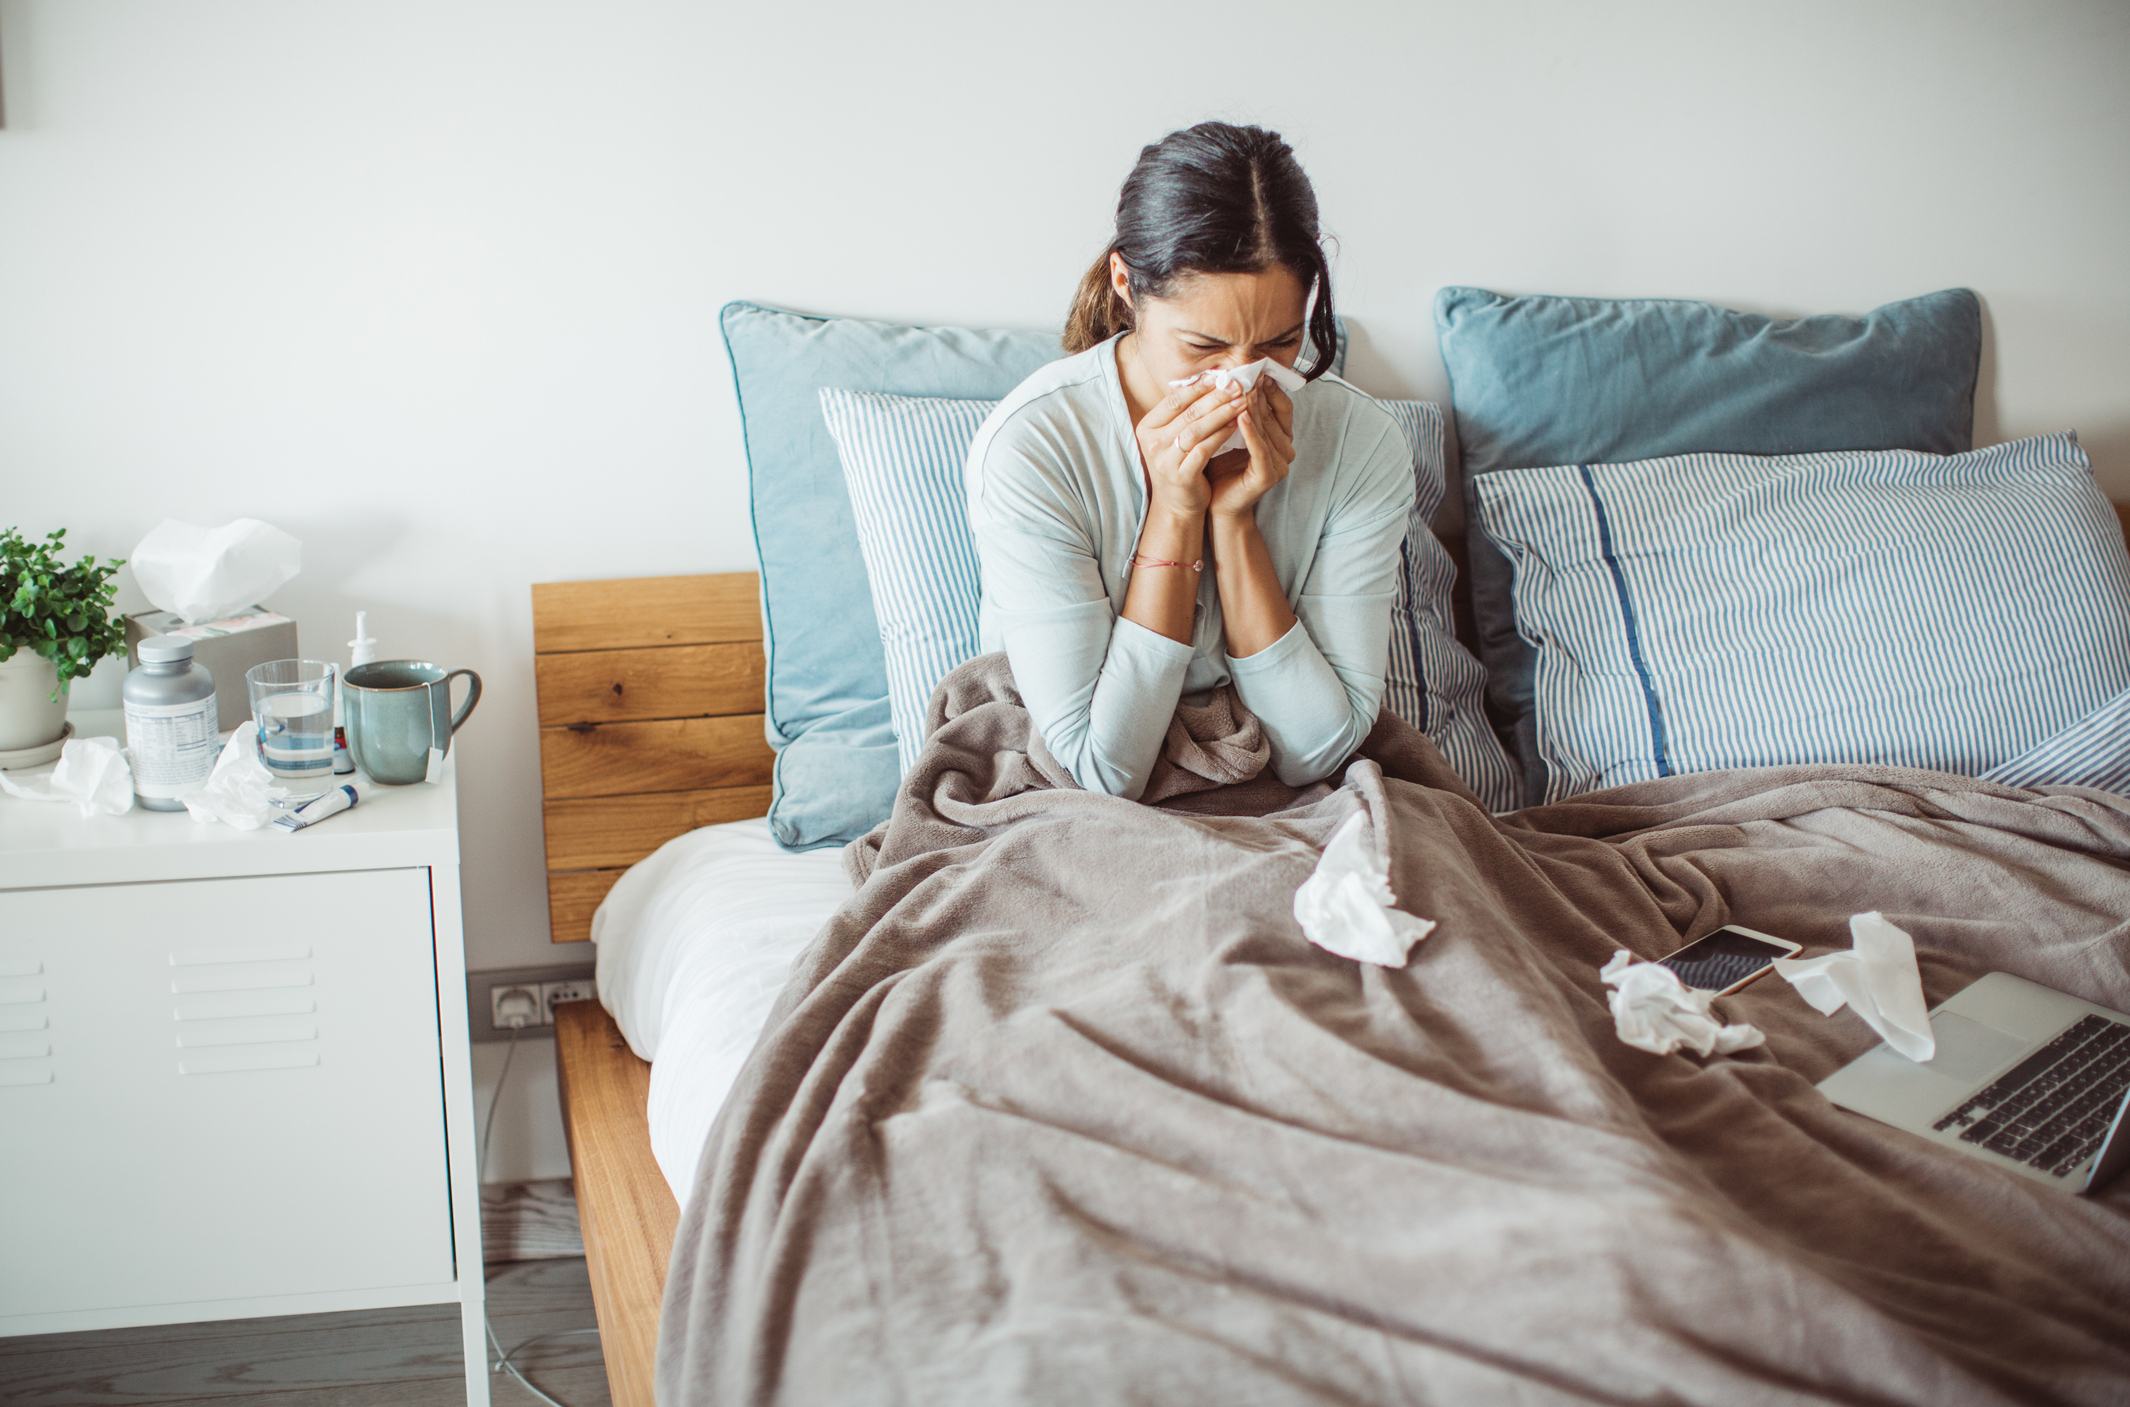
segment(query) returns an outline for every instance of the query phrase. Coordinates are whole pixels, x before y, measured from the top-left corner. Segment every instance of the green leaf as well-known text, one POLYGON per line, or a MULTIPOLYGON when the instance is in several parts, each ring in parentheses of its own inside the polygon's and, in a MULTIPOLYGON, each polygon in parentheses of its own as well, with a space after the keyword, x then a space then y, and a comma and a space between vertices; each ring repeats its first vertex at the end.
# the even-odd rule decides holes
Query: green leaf
POLYGON ((0 638, 8 645, 0 660, 26 645, 57 664, 62 685, 107 656, 124 652, 124 618, 115 611, 116 587, 112 580, 124 559, 106 558, 101 566, 91 554, 70 565, 63 558, 66 529, 53 530, 40 541, 27 538, 16 527, 0 528, 0 638))

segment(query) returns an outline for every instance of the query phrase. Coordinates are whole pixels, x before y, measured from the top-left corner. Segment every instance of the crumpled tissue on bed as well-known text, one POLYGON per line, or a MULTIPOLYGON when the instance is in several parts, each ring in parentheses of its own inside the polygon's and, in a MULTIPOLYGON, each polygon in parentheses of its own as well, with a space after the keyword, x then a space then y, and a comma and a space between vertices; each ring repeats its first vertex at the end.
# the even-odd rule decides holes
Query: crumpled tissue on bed
POLYGON ((1325 848, 1313 873, 1295 892, 1292 911, 1309 941, 1339 956, 1384 967, 1403 967, 1413 946, 1433 930, 1436 923, 1392 908, 1397 901, 1388 881, 1388 866, 1377 852, 1369 812, 1363 808, 1342 824, 1325 848))
POLYGON ((1932 1060, 1935 1046, 1912 937, 1873 910, 1850 917, 1853 949, 1804 960, 1775 960, 1774 967, 1810 1006, 1827 1016, 1849 1004, 1892 1048, 1915 1062, 1932 1060))
POLYGON ((76 738, 66 741, 57 764, 44 786, 23 785, 0 771, 0 789, 20 799, 36 801, 73 802, 84 819, 96 814, 120 815, 130 811, 134 803, 130 766, 115 737, 76 738))
MULTIPOLYGON (((1216 368, 1192 377, 1170 382, 1171 387, 1180 388, 1208 380, 1219 390, 1239 388, 1245 392, 1253 389, 1260 378, 1268 374, 1291 398, 1308 384, 1306 378, 1289 368, 1267 358, 1236 368, 1216 368)), ((1213 454, 1217 455, 1233 450, 1247 448, 1247 438, 1239 424, 1213 454)))
POLYGON ((1629 951, 1619 950, 1600 970, 1601 981, 1616 989, 1607 996, 1618 1036, 1624 1043, 1657 1055, 1670 1055, 1684 1045, 1702 1056, 1731 1053, 1764 1044, 1765 1034, 1749 1024, 1721 1024, 1708 1014, 1715 993, 1686 987, 1675 971, 1659 963, 1638 961, 1629 951))
POLYGON ((288 789, 274 784, 273 775, 258 758, 255 730, 248 724, 239 726, 225 744, 205 784, 179 798, 195 822, 219 822, 240 830, 258 829, 272 819, 272 802, 289 796, 288 789))

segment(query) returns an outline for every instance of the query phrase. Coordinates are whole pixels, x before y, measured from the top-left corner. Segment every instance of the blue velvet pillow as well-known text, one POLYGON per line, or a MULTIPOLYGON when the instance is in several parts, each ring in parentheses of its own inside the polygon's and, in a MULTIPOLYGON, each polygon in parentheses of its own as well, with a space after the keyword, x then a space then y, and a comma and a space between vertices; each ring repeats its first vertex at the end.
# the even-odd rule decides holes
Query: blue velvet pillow
POLYGON ((1512 568, 1480 524, 1474 483, 1482 475, 1525 468, 1638 461, 1696 452, 1772 455, 1843 450, 1907 449, 1950 455, 1971 449, 1973 400, 1980 350, 1979 299, 1959 288, 1886 305, 1860 317, 1828 315, 1779 321, 1696 302, 1503 295, 1454 286, 1438 293, 1437 334, 1449 379, 1464 471, 1474 616, 1496 725, 1512 735, 1527 805, 1538 801, 1546 786, 1533 719, 1536 652, 1517 632, 1510 600, 1512 568))
POLYGON ((810 317, 734 301, 720 312, 743 417, 752 519, 760 568, 767 655, 766 732, 777 755, 770 826, 779 843, 794 850, 846 843, 888 816, 899 774, 883 648, 841 465, 819 402, 820 389, 834 387, 910 396, 997 400, 1062 350, 1054 333, 911 327, 851 319, 810 317))

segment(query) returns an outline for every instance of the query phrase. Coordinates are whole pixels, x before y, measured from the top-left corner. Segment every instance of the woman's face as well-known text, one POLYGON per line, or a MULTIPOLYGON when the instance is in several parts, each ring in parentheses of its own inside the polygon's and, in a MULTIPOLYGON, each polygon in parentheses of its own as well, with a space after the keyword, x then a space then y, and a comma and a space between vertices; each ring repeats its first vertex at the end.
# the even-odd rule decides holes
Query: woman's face
MULTIPOLYGON (((1216 368, 1234 368, 1267 358, 1291 368, 1304 346, 1308 291, 1301 279, 1283 265, 1275 264, 1255 273, 1192 274, 1176 282, 1169 297, 1143 299, 1135 310, 1135 350, 1149 377, 1166 393, 1167 384, 1216 368)), ((1129 297, 1129 275, 1120 257, 1111 255, 1112 281, 1120 296, 1129 297)))

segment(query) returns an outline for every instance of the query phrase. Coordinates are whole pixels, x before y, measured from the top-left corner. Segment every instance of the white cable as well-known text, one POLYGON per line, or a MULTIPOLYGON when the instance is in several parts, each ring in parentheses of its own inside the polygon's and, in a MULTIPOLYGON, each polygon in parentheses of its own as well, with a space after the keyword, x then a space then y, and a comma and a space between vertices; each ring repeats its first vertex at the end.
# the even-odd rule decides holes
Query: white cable
MULTIPOLYGON (((489 1341, 499 1358, 489 1371, 506 1371, 537 1397, 552 1407, 567 1407, 531 1382, 513 1361, 516 1355, 535 1343, 554 1338, 599 1333, 596 1328, 549 1331, 530 1337, 506 1353, 491 1324, 484 1315, 484 1326, 489 1341)), ((501 1103, 518 1038, 527 1021, 519 1016, 511 1027, 511 1036, 504 1063, 484 1122, 477 1166, 484 1173, 488 1163, 488 1154, 496 1112, 501 1103)))
POLYGON ((488 1166, 488 1151, 497 1110, 500 1106, 505 1084, 514 1055, 515 1046, 523 1027, 522 1021, 511 1028, 511 1035, 506 1057, 485 1119, 477 1164, 477 1174, 484 1174, 488 1166))
POLYGON ((490 1342, 501 1357, 490 1371, 507 1371, 527 1389, 553 1407, 567 1407, 529 1381, 511 1360, 517 1353, 534 1343, 548 1338, 599 1332, 595 1329, 552 1331, 534 1336, 522 1342, 508 1353, 504 1352, 491 1324, 485 1324, 490 1342))
POLYGON ((497 1367, 501 1368, 518 1354, 532 1345, 549 1339, 570 1336, 597 1335, 601 1332, 597 1327, 582 1328, 547 1331, 534 1335, 523 1341, 498 1361, 497 1367))

